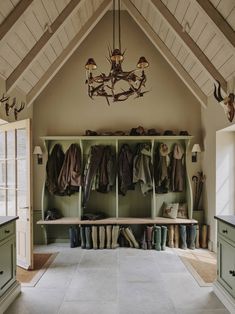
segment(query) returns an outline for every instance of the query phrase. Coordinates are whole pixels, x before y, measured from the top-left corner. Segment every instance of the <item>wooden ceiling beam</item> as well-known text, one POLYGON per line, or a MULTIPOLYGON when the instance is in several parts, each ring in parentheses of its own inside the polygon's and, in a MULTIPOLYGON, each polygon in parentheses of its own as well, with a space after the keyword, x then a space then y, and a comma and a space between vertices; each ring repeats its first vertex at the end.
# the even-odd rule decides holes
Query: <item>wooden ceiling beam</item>
POLYGON ((90 18, 83 26, 77 34, 72 40, 61 54, 53 63, 44 74, 40 79, 36 85, 31 89, 27 96, 26 101, 28 108, 32 104, 39 95, 52 79, 60 69, 85 39, 91 31, 101 19, 104 15, 109 9, 111 4, 111 0, 104 0, 102 4, 98 8, 90 18))
POLYGON ((196 58, 206 70, 211 78, 214 80, 216 80, 220 81, 221 85, 222 88, 225 93, 227 92, 227 82, 203 52, 187 32, 183 32, 182 30, 182 26, 163 3, 162 2, 161 0, 151 0, 152 3, 164 19, 170 26, 174 31, 176 34, 186 45, 189 48, 196 58))
POLYGON ((25 57, 10 75, 7 79, 6 82, 6 86, 7 92, 9 92, 16 86, 18 81, 25 72, 31 65, 34 60, 51 38, 56 32, 63 24, 65 21, 81 3, 84 0, 73 0, 68 3, 68 4, 60 14, 50 26, 50 31, 49 29, 44 33, 25 57))
POLYGON ((0 26, 0 40, 4 39, 3 38, 10 30, 20 17, 28 8, 33 1, 34 0, 21 0, 16 6, 4 20, 0 26))
POLYGON ((196 1, 203 10, 204 12, 211 20, 216 26, 218 32, 222 34, 229 43, 230 45, 231 43, 233 50, 235 47, 235 33, 231 26, 229 24, 224 18, 216 9, 213 5, 209 0, 196 0, 196 1))
POLYGON ((145 34, 173 69, 189 89, 205 109, 207 106, 207 97, 201 90, 195 82, 183 67, 180 63, 171 52, 169 49, 144 18, 131 1, 127 0, 122 0, 122 2, 125 6, 129 14, 143 31, 145 34))

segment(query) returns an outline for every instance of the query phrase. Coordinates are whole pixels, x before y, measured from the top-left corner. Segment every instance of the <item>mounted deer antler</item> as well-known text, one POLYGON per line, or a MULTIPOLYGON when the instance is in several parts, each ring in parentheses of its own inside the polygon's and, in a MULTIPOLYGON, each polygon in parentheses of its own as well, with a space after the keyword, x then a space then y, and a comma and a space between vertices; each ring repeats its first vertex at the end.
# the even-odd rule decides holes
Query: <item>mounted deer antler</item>
POLYGON ((0 100, 1 103, 3 103, 9 100, 10 97, 8 96, 4 96, 4 94, 3 92, 2 98, 0 100))
POLYGON ((5 107, 6 115, 9 116, 10 111, 14 106, 15 108, 16 102, 16 97, 14 97, 11 105, 9 105, 8 100, 5 104, 5 107))
POLYGON ((214 83, 214 96, 219 103, 221 104, 224 109, 226 115, 229 121, 232 122, 234 118, 235 110, 235 97, 234 93, 229 93, 229 95, 227 97, 223 98, 221 94, 221 85, 219 81, 217 80, 216 80, 218 84, 218 89, 216 92, 216 86, 214 83))
POLYGON ((19 119, 18 118, 18 113, 22 111, 24 109, 25 105, 25 103, 23 102, 21 102, 21 105, 19 109, 16 107, 14 108, 14 112, 15 120, 19 119))

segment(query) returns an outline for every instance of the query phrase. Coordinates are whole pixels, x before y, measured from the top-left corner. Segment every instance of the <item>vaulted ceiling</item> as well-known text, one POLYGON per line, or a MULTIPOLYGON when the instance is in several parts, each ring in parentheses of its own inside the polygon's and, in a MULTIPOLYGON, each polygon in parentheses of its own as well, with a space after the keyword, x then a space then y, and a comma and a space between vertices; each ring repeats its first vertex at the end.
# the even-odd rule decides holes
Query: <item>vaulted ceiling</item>
MULTIPOLYGON (((215 80, 219 80, 224 91, 227 92, 229 82, 235 75, 235 0, 122 0, 123 9, 127 11, 162 55, 169 63, 202 105, 206 105, 208 96, 212 93, 215 80)), ((0 77, 5 81, 6 89, 8 93, 16 88, 26 95, 27 103, 32 103, 104 15, 112 6, 112 0, 5 0, 0 2, 0 77)))

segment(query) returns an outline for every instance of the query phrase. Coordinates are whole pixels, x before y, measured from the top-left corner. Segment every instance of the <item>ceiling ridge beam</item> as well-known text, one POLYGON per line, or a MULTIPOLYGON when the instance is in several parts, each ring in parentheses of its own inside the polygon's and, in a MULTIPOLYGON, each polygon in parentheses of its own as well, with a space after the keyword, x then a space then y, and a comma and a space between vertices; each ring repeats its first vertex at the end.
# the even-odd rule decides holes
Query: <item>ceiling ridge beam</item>
POLYGON ((10 92, 16 85, 19 79, 22 77, 25 72, 31 65, 34 60, 41 51, 56 32, 64 23, 66 20, 81 3, 85 0, 73 0, 68 3, 68 4, 50 26, 50 27, 51 28, 44 32, 44 33, 36 43, 10 75, 7 79, 6 82, 6 86, 7 92, 10 92))
POLYGON ((213 22, 217 29, 217 31, 219 31, 232 47, 234 50, 235 46, 235 33, 231 26, 229 24, 224 18, 217 10, 209 0, 196 0, 199 6, 203 10, 204 14, 208 15, 211 21, 213 22))
POLYGON ((151 0, 152 3, 165 21, 169 24, 176 34, 185 44, 193 54, 196 58, 206 70, 209 75, 213 80, 217 80, 220 81, 221 85, 222 88, 225 93, 227 93, 227 82, 203 52, 187 32, 183 32, 182 30, 182 26, 172 14, 169 10, 161 1, 162 0, 151 0))
POLYGON ((53 63, 43 75, 34 87, 30 91, 27 95, 26 100, 28 108, 35 100, 52 79, 74 52, 80 45, 85 39, 90 32, 96 25, 101 19, 108 10, 111 4, 111 0, 104 0, 102 4, 101 3, 94 13, 89 19, 82 27, 72 40, 60 55, 53 63))
POLYGON ((34 0, 21 0, 16 6, 9 14, 4 20, 0 26, 0 42, 3 38, 10 30, 20 17, 28 8, 33 1, 34 0))
POLYGON ((201 90, 195 82, 181 64, 174 56, 169 49, 149 24, 142 15, 131 1, 127 0, 122 0, 122 1, 126 8, 129 14, 137 24, 141 28, 145 34, 161 54, 172 68, 201 104, 205 108, 207 108, 207 97, 201 90))

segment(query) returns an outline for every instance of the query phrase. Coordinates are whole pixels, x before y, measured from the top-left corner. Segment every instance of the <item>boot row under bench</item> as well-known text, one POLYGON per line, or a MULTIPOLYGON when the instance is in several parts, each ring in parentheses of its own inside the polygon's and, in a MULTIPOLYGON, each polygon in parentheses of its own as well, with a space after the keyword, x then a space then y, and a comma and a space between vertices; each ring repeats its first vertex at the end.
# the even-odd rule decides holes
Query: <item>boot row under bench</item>
POLYGON ((161 226, 157 225, 151 226, 147 225, 141 227, 141 233, 135 234, 132 229, 134 227, 123 225, 122 226, 116 225, 81 225, 80 228, 73 226, 69 228, 70 243, 71 247, 75 247, 80 246, 84 249, 114 249, 118 247, 132 247, 137 249, 140 248, 145 250, 147 249, 164 250, 166 249, 166 245, 172 248, 191 249, 195 249, 196 245, 197 229, 197 225, 192 224, 187 226, 182 224, 180 225, 175 225, 161 226))

